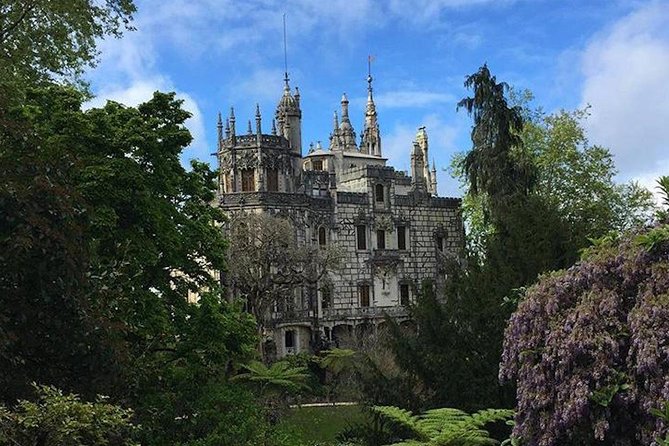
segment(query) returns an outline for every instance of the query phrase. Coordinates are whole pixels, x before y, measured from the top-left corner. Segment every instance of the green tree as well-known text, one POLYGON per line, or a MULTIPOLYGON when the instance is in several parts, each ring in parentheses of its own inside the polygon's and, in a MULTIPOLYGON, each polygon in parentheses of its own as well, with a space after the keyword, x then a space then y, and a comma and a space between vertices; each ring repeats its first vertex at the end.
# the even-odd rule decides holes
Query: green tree
POLYGON ((2 87, 16 86, 45 81, 62 80, 76 80, 86 66, 94 65, 97 54, 97 40, 109 36, 120 37, 124 27, 128 30, 135 8, 133 0, 107 0, 103 2, 87 0, 54 1, 46 0, 7 0, 0 5, 0 83, 2 87))
POLYGON ((210 205, 215 195, 215 173, 197 162, 189 172, 180 165, 179 155, 192 138, 183 124, 189 115, 172 94, 158 94, 149 102, 132 109, 111 102, 104 109, 81 110, 82 95, 70 88, 52 87, 28 92, 26 106, 14 108, 14 121, 33 129, 27 143, 23 137, 3 140, 0 167, 7 170, 8 187, 3 188, 1 239, 3 251, 2 268, 12 274, 3 274, 1 316, 11 322, 3 336, 1 360, 8 363, 1 379, 13 385, 3 387, 3 397, 13 398, 32 381, 52 383, 84 394, 115 393, 107 379, 112 377, 125 392, 132 388, 124 379, 133 380, 135 360, 162 350, 179 336, 188 316, 187 292, 217 285, 209 271, 223 268, 225 242, 216 222, 222 222, 222 213, 210 205), (104 369, 82 371, 79 363, 96 367, 110 362, 126 370, 127 376, 104 369), (95 388, 70 388, 78 383, 78 376, 98 377, 95 388), (34 159, 38 161, 40 177, 24 176, 34 159), (113 349, 105 354, 97 346, 102 336, 113 349), (43 265, 44 275, 35 274, 34 265, 43 265))
POLYGON ((504 94, 508 89, 508 85, 503 82, 498 83, 485 64, 475 73, 466 77, 464 86, 473 90, 474 96, 463 98, 458 104, 458 108, 462 107, 472 116, 474 123, 471 133, 472 149, 463 157, 461 167, 467 179, 470 193, 476 195, 483 193, 491 197, 491 205, 509 195, 526 192, 532 182, 532 172, 513 157, 512 150, 522 143, 519 133, 524 125, 520 107, 509 107, 504 94))
POLYGON ((0 445, 32 445, 55 446, 65 445, 80 446, 98 445, 113 446, 129 446, 136 445, 132 438, 137 428, 132 423, 132 411, 110 404, 105 397, 98 397, 94 403, 81 401, 77 395, 67 394, 51 386, 40 386, 35 389, 37 393, 37 402, 22 400, 11 410, 0 404, 0 445))
MULTIPOLYGON (((227 255, 230 260, 227 266, 228 282, 234 294, 245 300, 249 312, 255 316, 259 334, 263 337, 273 307, 277 304, 286 309, 289 299, 295 287, 300 286, 316 287, 320 280, 330 272, 339 268, 342 258, 342 252, 335 246, 322 247, 318 245, 307 244, 299 245, 296 238, 296 229, 288 219, 264 214, 241 213, 232 217, 227 226, 227 235, 230 243, 227 255)), ((262 354, 262 342, 259 348, 262 354)))

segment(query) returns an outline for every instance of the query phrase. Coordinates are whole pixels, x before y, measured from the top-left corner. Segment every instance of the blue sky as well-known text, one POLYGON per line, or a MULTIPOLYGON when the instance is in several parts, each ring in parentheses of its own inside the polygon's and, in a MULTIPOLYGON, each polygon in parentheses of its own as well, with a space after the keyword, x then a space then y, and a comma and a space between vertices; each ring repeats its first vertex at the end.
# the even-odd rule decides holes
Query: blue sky
POLYGON ((375 56, 372 71, 382 137, 382 149, 392 165, 401 170, 409 169, 409 152, 417 127, 426 125, 430 141, 430 149, 439 170, 440 195, 461 196, 457 184, 445 170, 455 152, 470 149, 470 120, 463 111, 456 112, 456 102, 467 94, 462 81, 486 61, 498 79, 535 94, 535 104, 548 111, 593 106, 586 125, 591 143, 608 147, 615 155, 620 180, 635 179, 652 188, 656 177, 669 171, 669 2, 597 0, 246 0, 136 0, 135 30, 120 38, 101 42, 100 64, 87 75, 96 96, 91 105, 99 105, 109 98, 132 106, 148 99, 155 90, 176 91, 194 116, 188 123, 195 140, 183 157, 214 161, 209 154, 215 150, 216 115, 234 106, 240 129, 244 130, 259 102, 267 132, 281 91, 284 67, 282 21, 283 13, 287 14, 288 67, 292 87, 300 87, 303 113, 303 147, 319 140, 327 147, 334 109, 338 111, 341 94, 346 92, 351 102, 351 118, 358 135, 362 129, 368 54, 375 56))

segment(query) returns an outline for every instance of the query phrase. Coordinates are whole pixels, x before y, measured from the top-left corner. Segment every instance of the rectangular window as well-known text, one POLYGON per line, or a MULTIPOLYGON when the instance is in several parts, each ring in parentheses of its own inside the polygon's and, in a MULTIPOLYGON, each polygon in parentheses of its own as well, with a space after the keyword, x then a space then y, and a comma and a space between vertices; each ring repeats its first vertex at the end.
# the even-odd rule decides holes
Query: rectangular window
POLYGON ((251 191, 255 191, 255 174, 254 169, 245 169, 241 171, 242 173, 242 191, 245 192, 251 191))
POLYGON ((385 231, 381 230, 377 230, 377 249, 385 249, 385 231))
POLYGON ((315 160, 313 161, 312 162, 312 166, 313 170, 323 170, 323 164, 322 160, 315 160))
POLYGON ((276 169, 268 169, 267 172, 267 191, 274 192, 278 191, 278 170, 276 169))
POLYGON ((370 305, 370 289, 369 285, 365 284, 361 284, 358 288, 359 288, 359 292, 360 306, 363 307, 369 307, 370 305))
POLYGON ((285 346, 287 349, 290 348, 294 348, 295 346, 295 332, 292 330, 288 330, 286 331, 285 332, 285 346))
POLYGON ((232 173, 229 173, 225 175, 225 193, 229 193, 233 192, 233 177, 232 173))
POLYGON ((437 236, 436 240, 437 248, 441 253, 443 250, 444 241, 442 236, 437 236))
POLYGON ((323 247, 326 246, 327 242, 327 236, 325 227, 321 226, 318 230, 318 240, 319 246, 323 247))
POLYGON ((322 288, 321 293, 322 297, 321 304, 321 308, 326 309, 330 307, 331 303, 331 288, 326 286, 322 288))
POLYGON ((406 227, 404 226, 398 226, 397 229, 397 244, 398 250, 406 250, 406 227))
POLYGON ((367 249, 366 238, 366 226, 364 225, 359 225, 356 227, 357 237, 357 249, 361 250, 365 250, 367 249))
POLYGON ((383 203, 384 201, 384 186, 381 184, 377 184, 375 187, 375 198, 376 202, 380 202, 383 203))
POLYGON ((409 285, 407 284, 400 284, 400 304, 403 306, 408 306, 409 304, 409 285))

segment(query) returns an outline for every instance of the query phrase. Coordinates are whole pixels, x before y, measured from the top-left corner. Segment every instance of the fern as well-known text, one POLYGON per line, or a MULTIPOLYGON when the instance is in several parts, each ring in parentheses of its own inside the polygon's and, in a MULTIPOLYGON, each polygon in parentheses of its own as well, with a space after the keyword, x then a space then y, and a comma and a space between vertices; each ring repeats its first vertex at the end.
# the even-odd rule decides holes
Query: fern
POLYGON ((498 445, 497 441, 491 438, 488 431, 484 429, 487 424, 511 419, 514 414, 512 410, 500 409, 485 409, 470 415, 458 409, 446 408, 432 409, 419 416, 414 415, 409 411, 390 406, 377 406, 372 409, 390 421, 413 432, 413 438, 404 440, 389 446, 489 446, 498 445))
POLYGON ((301 390, 309 390, 309 386, 304 382, 310 377, 306 367, 294 367, 285 361, 280 361, 273 364, 269 367, 258 361, 253 361, 248 364, 241 366, 247 371, 232 378, 234 380, 246 381, 257 386, 261 394, 268 392, 273 393, 280 393, 284 391, 295 392, 301 390))
POLYGON ((661 176, 657 181, 658 186, 657 187, 660 191, 663 205, 669 207, 669 176, 661 176))

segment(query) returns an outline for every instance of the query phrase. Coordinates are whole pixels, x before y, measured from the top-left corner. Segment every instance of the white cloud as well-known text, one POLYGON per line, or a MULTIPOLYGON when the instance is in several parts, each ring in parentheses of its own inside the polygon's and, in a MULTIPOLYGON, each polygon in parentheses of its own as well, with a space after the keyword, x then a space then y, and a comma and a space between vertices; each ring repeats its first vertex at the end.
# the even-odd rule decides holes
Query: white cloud
POLYGON ((582 105, 592 104, 592 114, 586 124, 592 143, 600 144, 612 149, 622 179, 637 178, 648 184, 648 176, 666 173, 669 166, 669 138, 666 133, 669 120, 669 12, 669 4, 657 2, 646 5, 616 23, 604 33, 595 37, 583 52, 582 67, 585 78, 582 94, 582 105))

